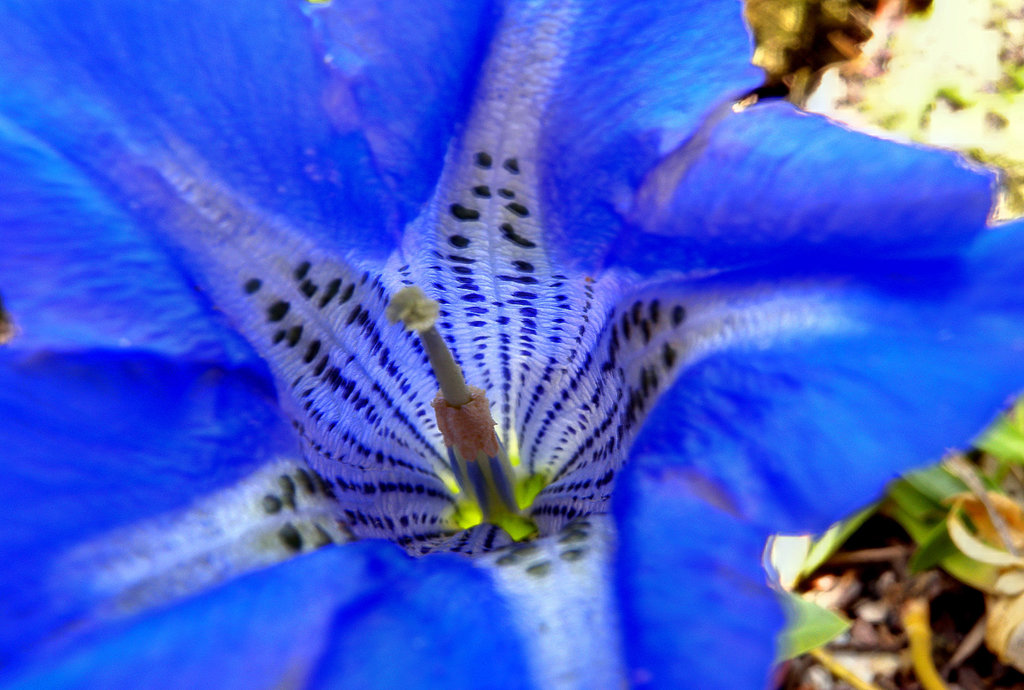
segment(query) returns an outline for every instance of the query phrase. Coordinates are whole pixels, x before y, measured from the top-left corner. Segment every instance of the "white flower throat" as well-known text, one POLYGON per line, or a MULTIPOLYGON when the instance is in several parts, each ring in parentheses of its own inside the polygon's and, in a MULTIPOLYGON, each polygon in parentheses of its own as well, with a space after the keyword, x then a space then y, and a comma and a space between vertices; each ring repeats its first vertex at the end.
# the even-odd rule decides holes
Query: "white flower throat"
MULTIPOLYGON (((467 157, 472 177, 465 203, 434 201, 380 277, 354 271, 324 251, 306 244, 299 263, 278 262, 277 278, 249 276, 241 282, 245 298, 258 306, 250 321, 259 335, 250 338, 277 376, 282 404, 304 444, 306 460, 337 498, 340 518, 356 537, 387 537, 417 554, 435 550, 486 551, 519 539, 556 532, 569 520, 605 510, 614 479, 642 417, 681 361, 680 333, 687 315, 685 307, 612 275, 598 280, 553 272, 538 229, 516 223, 532 214, 484 194, 478 179, 493 167, 493 157, 481 151, 467 157), (405 322, 411 333, 385 323, 389 302, 392 317, 405 322), (473 421, 457 418, 463 407, 484 412, 473 421), (423 285, 435 298, 407 299, 423 285), (614 306, 625 294, 627 309, 614 306), (440 387, 443 405, 433 399, 440 387)), ((521 162, 503 164, 521 176, 521 162)))

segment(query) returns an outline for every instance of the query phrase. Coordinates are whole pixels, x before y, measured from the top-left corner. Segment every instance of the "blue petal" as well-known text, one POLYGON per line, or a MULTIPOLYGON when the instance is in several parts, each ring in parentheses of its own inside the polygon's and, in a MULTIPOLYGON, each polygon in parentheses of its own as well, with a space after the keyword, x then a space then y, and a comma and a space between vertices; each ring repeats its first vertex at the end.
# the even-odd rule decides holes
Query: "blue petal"
POLYGON ((695 497, 680 470, 639 461, 630 466, 619 479, 614 501, 620 532, 618 563, 626 655, 633 684, 646 688, 765 688, 773 661, 775 636, 784 624, 782 614, 759 566, 767 532, 695 497))
POLYGON ((336 608, 350 602, 358 613, 362 599, 380 586, 373 582, 383 568, 363 549, 329 549, 240 579, 187 602, 135 619, 114 624, 86 636, 56 641, 38 650, 30 663, 6 670, 13 687, 54 688, 111 687, 205 687, 215 679, 219 687, 270 687, 294 674, 297 679, 305 678, 318 660, 336 608))
POLYGON ((484 571, 463 556, 433 555, 408 564, 399 580, 379 599, 354 616, 349 610, 339 611, 334 620, 331 639, 312 686, 327 688, 491 688, 509 690, 531 687, 522 641, 517 637, 507 606, 484 571))
MULTIPOLYGON (((633 191, 660 158, 696 133, 702 121, 719 106, 761 84, 764 76, 750 64, 751 40, 741 17, 742 4, 730 1, 687 0, 670 4, 654 1, 607 2, 589 1, 576 8, 567 54, 543 113, 541 178, 552 225, 552 236, 562 241, 565 262, 592 267, 600 263, 620 225, 620 215, 630 208, 633 191)), ((560 7, 543 14, 558 14, 560 7)))
MULTIPOLYGON (((53 583, 54 561, 72 546, 115 527, 186 505, 197 497, 234 483, 280 453, 294 452, 294 438, 278 418, 268 381, 247 371, 195 364, 174 364, 152 357, 123 358, 103 353, 73 356, 5 354, 0 361, 0 447, 4 448, 5 473, 0 485, 0 498, 6 515, 0 541, 0 559, 7 564, 0 575, 0 588, 6 593, 0 607, 0 659, 6 660, 91 606, 70 583, 53 583), (54 585, 71 599, 55 596, 54 585)), ((92 574, 81 572, 83 582, 92 574)))
POLYGON ((82 172, 46 144, 0 118, 0 228, 0 277, 0 293, 18 329, 11 346, 20 349, 139 349, 206 360, 253 360, 253 354, 238 336, 227 330, 160 245, 142 233, 129 217, 82 172))
POLYGON ((54 688, 91 687, 120 688, 136 687, 171 688, 185 687, 264 688, 291 686, 366 688, 385 687, 522 688, 525 668, 518 642, 504 633, 508 623, 506 611, 484 575, 466 559, 440 556, 412 562, 392 544, 370 542, 327 549, 242 578, 180 605, 124 622, 50 650, 21 670, 15 687, 54 688))
POLYGON ((273 213, 327 237, 337 237, 373 256, 385 256, 409 216, 424 200, 439 173, 444 145, 462 112, 489 23, 481 3, 447 3, 427 13, 392 2, 314 7, 302 2, 184 2, 156 5, 128 0, 83 2, 69 0, 46 3, 12 1, 0 8, 6 38, 0 48, 0 115, 48 144, 126 204, 132 200, 123 190, 137 172, 122 161, 144 162, 153 157, 204 157, 209 176, 273 213), (398 104, 415 104, 393 120, 398 104), (403 40, 392 41, 396 29, 403 40))
POLYGON ((755 317, 777 319, 788 334, 769 338, 728 315, 706 334, 717 346, 685 370, 646 423, 634 451, 688 470, 707 492, 758 523, 778 531, 817 531, 878 497, 886 480, 969 442, 1024 383, 1024 293, 1018 276, 1024 274, 1024 223, 988 231, 962 260, 862 264, 858 279, 814 276, 806 265, 786 266, 776 276, 763 271, 709 280, 704 288, 757 295, 759 279, 776 293, 751 310, 755 317))
POLYGON ((774 102, 727 116, 661 162, 645 181, 631 215, 636 224, 623 233, 613 261, 647 273, 663 268, 687 269, 735 267, 803 253, 811 264, 830 257, 858 260, 880 254, 936 255, 962 245, 983 227, 991 205, 992 175, 968 168, 960 158, 949 153, 901 145, 846 130, 821 117, 798 112, 787 104, 774 102))
POLYGON ((487 51, 498 13, 491 0, 443 0, 431 3, 427 12, 422 5, 401 0, 376 0, 372 2, 336 2, 307 11, 323 44, 324 57, 336 72, 329 94, 328 111, 340 131, 360 130, 372 152, 374 165, 386 184, 398 198, 402 222, 417 216, 437 181, 456 123, 461 123, 468 112, 478 76, 477 71, 487 51))

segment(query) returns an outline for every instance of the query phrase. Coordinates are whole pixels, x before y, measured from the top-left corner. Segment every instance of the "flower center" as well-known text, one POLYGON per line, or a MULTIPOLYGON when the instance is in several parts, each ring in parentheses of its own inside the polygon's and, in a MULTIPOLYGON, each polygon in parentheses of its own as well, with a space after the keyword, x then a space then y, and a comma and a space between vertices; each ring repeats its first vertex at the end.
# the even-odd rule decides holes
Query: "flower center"
POLYGON ((506 448, 497 435, 485 392, 480 388, 468 386, 461 370, 435 326, 439 311, 439 304, 429 298, 418 287, 410 286, 398 292, 387 307, 387 317, 393 323, 402 322, 407 330, 416 332, 420 338, 441 389, 432 403, 437 424, 444 440, 450 465, 460 492, 465 498, 460 504, 457 520, 464 529, 484 521, 502 527, 517 541, 537 534, 536 524, 522 513, 536 494, 529 479, 517 488, 516 474, 506 448))

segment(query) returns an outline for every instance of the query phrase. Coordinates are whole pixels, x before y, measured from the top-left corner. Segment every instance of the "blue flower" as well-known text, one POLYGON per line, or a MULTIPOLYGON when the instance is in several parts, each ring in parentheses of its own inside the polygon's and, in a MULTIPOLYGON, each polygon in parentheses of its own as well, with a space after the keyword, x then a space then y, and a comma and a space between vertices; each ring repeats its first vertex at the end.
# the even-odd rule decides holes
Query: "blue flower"
POLYGON ((759 83, 737 3, 608 1, 407 3, 29 1, 7 0, 0 9, 0 281, 9 341, 0 352, 0 448, 4 448, 0 680, 15 686, 622 687, 758 687, 766 682, 781 617, 759 570, 760 550, 772 530, 819 529, 876 496, 885 480, 968 440, 1024 381, 1024 226, 986 228, 992 179, 951 155, 882 142, 775 103, 738 111, 731 104, 759 83), (441 304, 436 326, 471 385, 486 392, 502 450, 490 481, 509 484, 499 512, 458 470, 429 407, 439 385, 418 339, 384 318, 391 297, 412 284, 441 304))

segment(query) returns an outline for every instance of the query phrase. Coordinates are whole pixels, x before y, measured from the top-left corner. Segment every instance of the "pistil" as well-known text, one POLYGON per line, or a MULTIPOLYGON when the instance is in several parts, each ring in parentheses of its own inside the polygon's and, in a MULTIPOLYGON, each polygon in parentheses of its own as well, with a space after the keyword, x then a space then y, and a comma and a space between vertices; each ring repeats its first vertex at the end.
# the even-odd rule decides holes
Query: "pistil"
POLYGON ((462 372, 435 326, 439 311, 439 304, 429 298, 417 287, 411 286, 399 291, 392 299, 387 309, 387 316, 393 323, 401 321, 407 330, 416 332, 420 338, 439 384, 440 391, 432 403, 437 423, 447 448, 451 467, 461 491, 479 507, 484 521, 500 525, 518 539, 531 533, 532 522, 521 515, 515 497, 515 478, 506 450, 497 435, 486 394, 482 389, 467 385, 462 372))

